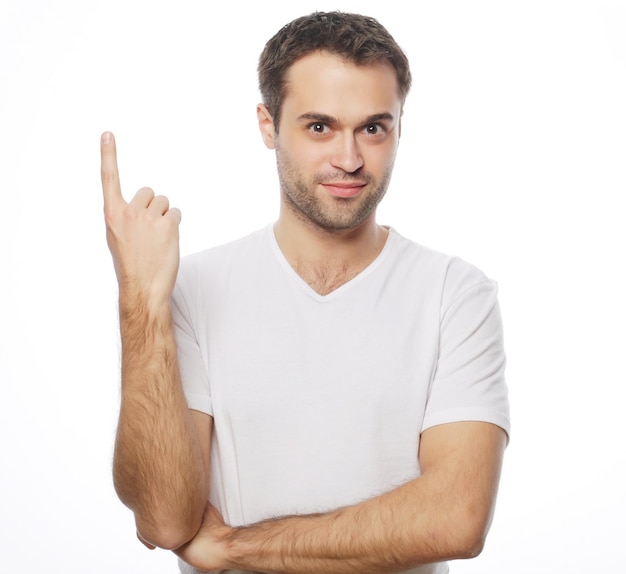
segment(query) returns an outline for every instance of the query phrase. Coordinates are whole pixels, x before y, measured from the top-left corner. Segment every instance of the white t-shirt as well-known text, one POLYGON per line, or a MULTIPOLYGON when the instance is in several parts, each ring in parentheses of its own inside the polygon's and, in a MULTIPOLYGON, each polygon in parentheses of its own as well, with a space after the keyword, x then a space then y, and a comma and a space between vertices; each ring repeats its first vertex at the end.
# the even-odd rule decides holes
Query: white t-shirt
MULTIPOLYGON (((317 294, 289 265, 275 239, 271 225, 238 241, 183 258, 173 300, 181 374, 189 407, 210 414, 215 421, 211 458, 211 499, 230 525, 244 525, 272 517, 328 511, 376 496, 419 476, 418 451, 420 433, 431 426, 456 421, 476 420, 494 423, 509 433, 509 411, 504 372, 505 360, 496 284, 473 266, 411 242, 392 229, 381 253, 363 272, 328 295, 317 294)), ((412 571, 431 574, 448 571, 445 564, 424 566, 412 571)))

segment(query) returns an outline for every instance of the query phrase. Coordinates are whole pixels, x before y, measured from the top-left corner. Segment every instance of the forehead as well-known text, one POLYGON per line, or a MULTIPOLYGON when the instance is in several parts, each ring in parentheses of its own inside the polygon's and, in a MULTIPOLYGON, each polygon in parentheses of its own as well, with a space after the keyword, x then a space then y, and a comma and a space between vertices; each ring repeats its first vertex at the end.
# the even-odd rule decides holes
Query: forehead
POLYGON ((298 60, 291 66, 286 75, 286 90, 283 105, 283 113, 296 114, 315 111, 338 117, 362 117, 382 113, 390 113, 398 118, 401 106, 395 69, 390 64, 385 62, 362 65, 357 65, 329 52, 315 52, 298 60))

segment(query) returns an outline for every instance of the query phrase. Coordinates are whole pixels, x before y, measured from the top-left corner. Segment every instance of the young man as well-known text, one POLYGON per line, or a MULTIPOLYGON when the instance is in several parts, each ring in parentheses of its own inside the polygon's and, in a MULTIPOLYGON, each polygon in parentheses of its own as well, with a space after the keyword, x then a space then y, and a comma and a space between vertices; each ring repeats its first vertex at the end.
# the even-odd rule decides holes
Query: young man
POLYGON ((108 239, 119 283, 122 348, 122 398, 113 477, 120 499, 134 511, 139 536, 146 545, 176 550, 184 573, 213 570, 296 573, 447 572, 446 560, 476 556, 480 552, 491 521, 509 422, 501 328, 494 283, 466 263, 419 246, 376 222, 376 208, 387 189, 400 139, 402 108, 411 82, 407 59, 387 31, 372 18, 340 13, 317 13, 292 21, 268 42, 258 64, 263 103, 257 107, 259 125, 265 145, 276 152, 282 206, 277 223, 231 244, 186 257, 179 266, 178 231, 180 212, 145 187, 127 205, 120 191, 113 135, 105 133, 102 139, 102 176, 108 239))

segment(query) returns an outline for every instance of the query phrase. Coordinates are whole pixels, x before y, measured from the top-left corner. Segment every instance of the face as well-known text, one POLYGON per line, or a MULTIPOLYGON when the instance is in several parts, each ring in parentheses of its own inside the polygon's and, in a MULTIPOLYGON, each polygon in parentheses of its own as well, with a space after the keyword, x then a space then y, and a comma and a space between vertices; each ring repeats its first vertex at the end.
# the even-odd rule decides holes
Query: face
POLYGON ((328 231, 338 231, 354 229, 374 219, 376 207, 386 192, 391 175, 400 135, 401 102, 397 92, 396 73, 390 64, 356 66, 328 53, 315 53, 298 60, 287 73, 287 94, 283 102, 278 135, 264 107, 259 107, 259 121, 266 145, 276 150, 282 204, 281 217, 290 217, 328 231))

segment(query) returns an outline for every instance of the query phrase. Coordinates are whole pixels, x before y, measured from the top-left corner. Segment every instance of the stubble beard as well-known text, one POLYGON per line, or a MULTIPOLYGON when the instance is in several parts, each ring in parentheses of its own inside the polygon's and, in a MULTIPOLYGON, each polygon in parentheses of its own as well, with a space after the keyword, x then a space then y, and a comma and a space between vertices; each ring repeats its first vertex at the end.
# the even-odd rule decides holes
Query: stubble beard
POLYGON ((388 166, 379 182, 370 174, 358 171, 351 174, 339 171, 315 174, 311 182, 307 183, 300 170, 278 150, 276 151, 279 181, 284 203, 300 220, 328 232, 348 231, 357 228, 371 216, 386 193, 391 177, 393 165, 388 166), (327 182, 353 181, 366 182, 366 186, 356 198, 344 198, 328 196, 324 202, 317 194, 316 190, 319 184, 327 182))

